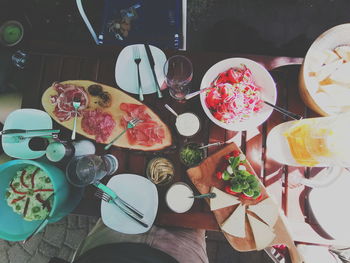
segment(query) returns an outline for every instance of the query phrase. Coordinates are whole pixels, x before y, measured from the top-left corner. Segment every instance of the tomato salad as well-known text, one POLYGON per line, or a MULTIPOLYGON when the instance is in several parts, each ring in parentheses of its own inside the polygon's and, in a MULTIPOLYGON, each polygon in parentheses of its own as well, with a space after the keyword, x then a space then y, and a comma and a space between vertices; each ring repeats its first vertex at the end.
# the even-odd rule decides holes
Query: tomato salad
POLYGON ((251 70, 241 63, 241 67, 231 68, 219 74, 211 84, 206 93, 205 103, 215 118, 220 121, 228 124, 236 122, 240 122, 249 119, 254 114, 260 111, 263 105, 263 102, 261 98, 260 88, 255 83, 253 79, 251 70))

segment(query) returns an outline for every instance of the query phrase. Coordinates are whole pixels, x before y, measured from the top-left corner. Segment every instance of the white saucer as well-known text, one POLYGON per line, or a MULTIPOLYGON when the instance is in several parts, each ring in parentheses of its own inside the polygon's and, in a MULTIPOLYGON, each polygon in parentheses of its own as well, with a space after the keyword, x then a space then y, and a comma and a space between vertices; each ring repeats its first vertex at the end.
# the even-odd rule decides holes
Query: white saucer
MULTIPOLYGON (((138 94, 138 88, 137 67, 133 57, 133 46, 138 46, 141 59, 141 61, 139 65, 140 69, 140 73, 141 83, 143 90, 143 94, 150 94, 156 92, 156 88, 152 72, 147 56, 144 45, 142 44, 138 44, 136 45, 131 45, 124 48, 120 53, 117 60, 115 70, 115 76, 117 85, 122 89, 130 93, 138 94)), ((165 78, 163 71, 163 67, 166 61, 166 57, 163 51, 158 48, 154 46, 150 45, 150 49, 152 53, 154 59, 155 65, 155 70, 159 86, 161 87, 164 82, 165 78)))
POLYGON ((119 208, 112 204, 102 201, 101 208, 101 216, 104 224, 110 228, 119 232, 127 234, 138 234, 146 232, 151 228, 156 216, 158 208, 158 193, 154 184, 147 179, 141 176, 133 174, 120 174, 111 178, 108 183, 107 186, 114 190, 118 196, 144 214, 143 221, 148 224, 149 228, 145 228, 122 212, 119 208))

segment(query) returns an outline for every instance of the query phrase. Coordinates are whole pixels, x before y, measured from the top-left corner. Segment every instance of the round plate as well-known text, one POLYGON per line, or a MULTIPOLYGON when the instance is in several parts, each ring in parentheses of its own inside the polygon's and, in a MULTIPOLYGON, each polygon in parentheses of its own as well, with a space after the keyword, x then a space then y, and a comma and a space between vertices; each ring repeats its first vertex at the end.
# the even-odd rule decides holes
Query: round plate
MULTIPOLYGON (((156 92, 156 88, 154 80, 152 71, 150 66, 145 48, 143 44, 137 44, 125 47, 120 53, 117 60, 115 70, 115 76, 117 85, 122 89, 126 91, 134 94, 138 94, 138 87, 137 66, 134 61, 133 52, 133 47, 137 46, 139 50, 141 61, 139 65, 140 71, 140 76, 142 88, 144 94, 150 94, 156 92)), ((158 48, 154 46, 150 45, 150 49, 152 53, 154 59, 155 65, 155 71, 160 88, 164 82, 165 78, 163 71, 163 67, 166 61, 166 57, 163 51, 158 48)))
POLYGON ((114 204, 109 203, 102 201, 101 208, 101 216, 105 225, 112 229, 125 234, 138 234, 146 232, 151 228, 156 216, 158 208, 158 193, 155 185, 147 179, 141 176, 133 174, 120 174, 111 178, 107 185, 109 187, 121 198, 144 214, 143 221, 148 224, 149 228, 145 228, 125 214, 114 204))
MULTIPOLYGON (((4 124, 3 130, 12 129, 23 129, 27 130, 36 129, 52 129, 52 120, 50 116, 45 112, 40 110, 32 109, 20 109, 14 111, 8 115, 4 124)), ((10 156, 14 158, 27 159, 36 159, 42 157, 45 153, 45 151, 34 151, 29 148, 29 143, 30 139, 19 140, 18 135, 13 135, 9 134, 2 136, 2 146, 5 153, 10 156)))
MULTIPOLYGON (((262 99, 271 103, 274 104, 276 103, 277 93, 275 83, 268 71, 264 67, 257 63, 251 60, 243 58, 230 58, 219 62, 212 66, 205 74, 202 80, 201 84, 200 89, 208 88, 212 82, 218 75, 218 74, 227 70, 232 67, 241 67, 241 64, 245 64, 251 71, 255 82, 257 86, 261 87, 261 91, 262 99)), ((206 94, 204 91, 200 96, 201 103, 204 111, 211 121, 212 121, 217 125, 228 130, 237 131, 242 131, 257 127, 267 119, 271 114, 273 110, 270 106, 264 104, 260 112, 252 116, 248 119, 244 121, 235 123, 227 124, 220 121, 215 118, 207 107, 205 102, 206 94)))

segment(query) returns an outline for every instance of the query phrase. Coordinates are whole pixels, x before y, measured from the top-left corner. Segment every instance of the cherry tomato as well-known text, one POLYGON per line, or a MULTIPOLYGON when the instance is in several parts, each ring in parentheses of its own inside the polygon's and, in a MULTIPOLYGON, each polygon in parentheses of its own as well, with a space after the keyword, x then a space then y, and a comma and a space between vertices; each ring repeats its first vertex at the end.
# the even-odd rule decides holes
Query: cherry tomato
POLYGON ((232 190, 230 185, 227 185, 225 188, 225 192, 232 195, 239 195, 240 193, 235 192, 232 190))
POLYGON ((216 173, 216 176, 220 181, 222 178, 223 173, 219 171, 219 172, 216 173))

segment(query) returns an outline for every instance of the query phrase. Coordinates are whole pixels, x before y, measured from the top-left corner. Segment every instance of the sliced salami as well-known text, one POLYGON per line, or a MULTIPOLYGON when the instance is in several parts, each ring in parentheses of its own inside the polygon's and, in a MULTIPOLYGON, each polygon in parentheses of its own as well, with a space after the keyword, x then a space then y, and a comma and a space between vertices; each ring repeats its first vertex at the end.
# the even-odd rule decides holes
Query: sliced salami
POLYGON ((98 109, 94 110, 87 110, 83 111, 83 116, 81 124, 82 125, 82 129, 87 133, 91 135, 95 135, 96 137, 95 138, 96 142, 102 143, 107 141, 113 130, 116 124, 111 114, 102 111, 98 109))

